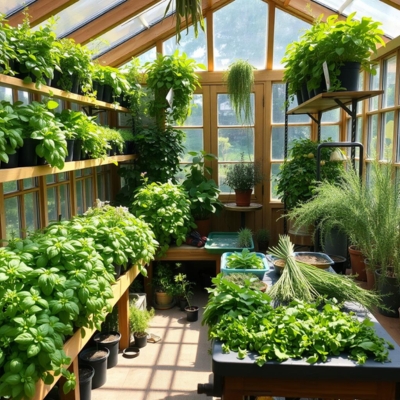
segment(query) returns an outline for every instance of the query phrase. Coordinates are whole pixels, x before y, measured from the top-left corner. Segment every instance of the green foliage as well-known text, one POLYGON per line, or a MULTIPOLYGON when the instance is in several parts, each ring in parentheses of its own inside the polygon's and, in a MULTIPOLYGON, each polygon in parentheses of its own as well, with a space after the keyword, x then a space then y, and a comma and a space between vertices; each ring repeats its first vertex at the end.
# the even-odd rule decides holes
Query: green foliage
POLYGON ((0 41, 1 45, 0 50, 0 74, 13 74, 10 66, 10 62, 16 58, 15 44, 12 39, 13 37, 13 28, 8 25, 4 15, 0 13, 0 41))
POLYGON ((124 129, 120 129, 119 131, 120 135, 124 141, 132 141, 134 140, 134 136, 132 131, 124 129))
MULTIPOLYGON (((204 32, 205 26, 203 17, 202 0, 175 0, 176 33, 177 43, 179 44, 181 37, 181 22, 183 17, 186 25, 186 30, 188 33, 189 25, 189 20, 194 27, 195 38, 199 37, 198 36, 198 24, 204 32)), ((165 11, 164 16, 167 15, 168 11, 172 5, 174 1, 169 0, 165 11)))
POLYGON ((181 125, 190 113, 191 107, 191 102, 194 92, 200 85, 195 69, 198 68, 206 69, 202 65, 196 64, 195 60, 188 58, 185 53, 180 54, 178 49, 171 55, 166 55, 158 54, 156 60, 145 64, 147 79, 146 78, 147 87, 154 93, 154 98, 150 100, 149 109, 150 115, 156 118, 157 126, 162 126, 164 116, 172 123, 175 121, 181 125), (170 90, 174 91, 172 105, 169 104, 166 98, 170 90))
POLYGON ((155 313, 154 309, 152 308, 149 310, 141 310, 136 307, 135 304, 131 304, 129 308, 129 320, 130 328, 132 332, 140 335, 144 335, 149 326, 151 319, 154 317, 155 313))
POLYGON ((225 184, 226 184, 235 190, 249 190, 254 188, 254 186, 262 182, 263 178, 261 167, 258 163, 254 162, 245 162, 244 157, 244 153, 241 153, 241 162, 228 167, 226 174, 225 184))
POLYGON ((174 280, 174 271, 169 263, 161 262, 157 262, 156 267, 154 270, 152 281, 151 283, 154 289, 159 292, 165 293, 171 296, 174 296, 176 291, 176 286, 174 280))
POLYGON ((252 245, 252 231, 248 228, 241 228, 238 232, 238 247, 251 247, 252 245))
POLYGON ((108 148, 111 144, 112 145, 116 146, 119 151, 122 152, 123 150, 124 145, 124 141, 121 136, 119 131, 106 126, 98 126, 97 129, 98 134, 107 144, 108 148))
POLYGON ((266 286, 255 274, 245 272, 247 273, 231 273, 223 276, 223 279, 233 283, 241 287, 247 287, 253 290, 260 290, 265 288, 266 286))
POLYGON ((156 239, 159 242, 160 248, 156 256, 160 256, 166 252, 173 241, 179 246, 185 242, 187 233, 195 227, 190 211, 190 202, 184 189, 179 185, 173 184, 170 180, 166 183, 147 183, 147 179, 143 178, 144 184, 138 188, 135 195, 132 209, 135 215, 151 225, 156 239))
POLYGON ((255 237, 258 242, 268 242, 270 239, 270 232, 268 229, 262 228, 256 232, 256 233, 255 237))
MULTIPOLYGON (((316 187, 316 164, 317 148, 320 143, 329 142, 330 140, 315 142, 309 139, 299 139, 294 141, 293 145, 290 151, 291 159, 285 159, 277 177, 277 194, 279 198, 284 203, 287 210, 291 210, 297 205, 307 201, 312 198, 316 187)), ((336 148, 322 148, 320 153, 321 157, 320 173, 321 181, 334 182, 338 180, 343 169, 343 163, 336 161, 330 161, 330 156, 336 148)))
POLYGON ((254 82, 254 67, 247 61, 239 59, 233 62, 229 67, 225 76, 227 86, 228 98, 238 120, 244 124, 247 123, 251 123, 252 116, 251 99, 250 95, 254 82))
POLYGON ((232 269, 264 269, 264 265, 262 259, 255 254, 257 253, 251 252, 247 249, 243 249, 242 252, 234 252, 227 256, 227 260, 226 264, 227 268, 232 269))
POLYGON ((111 86, 113 90, 113 95, 115 99, 115 97, 127 92, 130 90, 130 86, 125 76, 119 69, 108 66, 104 66, 99 64, 93 64, 93 80, 99 82, 100 84, 107 85, 111 86))
POLYGON ((202 151, 198 152, 188 152, 193 157, 192 162, 189 166, 189 171, 186 175, 186 179, 183 181, 182 185, 187 192, 191 203, 191 212, 195 220, 196 219, 207 219, 212 214, 220 212, 223 208, 223 204, 219 199, 219 195, 220 191, 216 182, 212 179, 207 178, 206 174, 210 176, 212 175, 212 169, 206 166, 205 165, 205 161, 211 161, 217 159, 215 155, 202 151))
POLYGON ((193 294, 192 290, 191 289, 194 284, 195 286, 195 283, 188 280, 186 274, 180 273, 174 276, 175 285, 175 289, 174 294, 179 297, 185 299, 186 299, 187 302, 189 307, 191 306, 190 299, 193 294))

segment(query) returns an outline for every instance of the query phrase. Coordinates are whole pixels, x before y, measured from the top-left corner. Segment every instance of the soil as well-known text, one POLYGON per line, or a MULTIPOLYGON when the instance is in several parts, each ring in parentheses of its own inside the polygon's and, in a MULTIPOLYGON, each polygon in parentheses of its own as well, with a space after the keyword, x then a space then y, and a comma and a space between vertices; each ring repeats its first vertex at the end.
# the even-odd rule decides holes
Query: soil
POLYGON ((327 260, 320 256, 308 255, 296 255, 295 258, 298 261, 313 265, 318 264, 329 264, 329 262, 327 260))
POLYGON ((106 351, 102 350, 93 350, 82 355, 82 357, 83 359, 93 361, 101 359, 106 357, 108 353, 106 351))
POLYGON ((80 367, 79 370, 79 380, 82 381, 86 380, 91 376, 93 371, 91 369, 83 367, 80 367))
POLYGON ((108 334, 101 334, 98 340, 95 340, 102 343, 106 343, 113 342, 119 340, 120 336, 115 334, 111 334, 112 333, 108 334))

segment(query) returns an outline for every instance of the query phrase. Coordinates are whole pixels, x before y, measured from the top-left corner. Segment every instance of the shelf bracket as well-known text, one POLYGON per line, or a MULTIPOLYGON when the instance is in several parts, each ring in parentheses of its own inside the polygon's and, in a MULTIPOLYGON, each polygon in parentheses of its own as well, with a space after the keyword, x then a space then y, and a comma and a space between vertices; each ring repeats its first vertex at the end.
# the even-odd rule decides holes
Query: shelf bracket
POLYGON ((97 108, 93 106, 82 106, 82 108, 88 117, 89 116, 96 116, 101 113, 106 111, 107 110, 97 108))
POLYGON ((307 114, 315 123, 319 125, 320 123, 320 113, 318 113, 318 118, 315 117, 314 114, 308 113, 307 114))
POLYGON ((353 102, 352 103, 352 109, 350 109, 340 100, 336 98, 334 100, 342 109, 346 111, 348 115, 352 117, 352 118, 356 116, 356 109, 354 106, 354 104, 357 104, 357 101, 353 102))

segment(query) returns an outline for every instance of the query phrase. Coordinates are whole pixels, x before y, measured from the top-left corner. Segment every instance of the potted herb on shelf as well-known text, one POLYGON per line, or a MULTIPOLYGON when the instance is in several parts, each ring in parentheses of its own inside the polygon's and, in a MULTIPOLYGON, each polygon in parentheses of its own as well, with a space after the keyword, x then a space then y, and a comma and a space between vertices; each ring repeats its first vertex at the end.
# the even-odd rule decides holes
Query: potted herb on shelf
POLYGON ((125 129, 121 129, 120 128, 119 133, 124 142, 123 147, 122 154, 134 154, 135 152, 134 136, 132 131, 130 130, 125 129))
POLYGON ((149 326, 151 319, 154 317, 155 313, 154 309, 146 310, 147 309, 142 310, 138 309, 134 304, 131 304, 129 308, 129 321, 130 329, 133 334, 135 341, 135 347, 142 348, 147 345, 147 338, 148 334, 147 330, 149 326))
POLYGON ((175 290, 175 294, 178 300, 180 309, 181 311, 185 311, 185 307, 189 305, 189 300, 188 300, 193 294, 192 290, 192 286, 196 284, 195 283, 188 280, 186 274, 180 273, 174 276, 174 280, 176 285, 175 290))
POLYGON ((201 236, 208 236, 210 229, 211 215, 219 213, 223 209, 223 205, 219 198, 220 191, 216 183, 213 179, 207 177, 212 175, 212 168, 205 166, 205 161, 211 161, 216 159, 215 155, 202 151, 198 152, 188 152, 193 157, 192 162, 189 166, 189 171, 186 175, 186 177, 182 184, 188 195, 191 205, 190 204, 191 213, 197 226, 197 230, 201 236))
POLYGON ((236 196, 236 205, 239 206, 245 207, 250 205, 251 194, 254 187, 258 184, 262 182, 263 178, 261 167, 257 162, 245 162, 244 157, 244 153, 241 153, 241 159, 240 163, 234 164, 228 167, 226 173, 225 184, 235 190, 236 196))
POLYGON ((270 232, 268 229, 262 228, 256 232, 255 238, 258 245, 258 251, 264 253, 268 251, 269 242, 270 238, 270 232))

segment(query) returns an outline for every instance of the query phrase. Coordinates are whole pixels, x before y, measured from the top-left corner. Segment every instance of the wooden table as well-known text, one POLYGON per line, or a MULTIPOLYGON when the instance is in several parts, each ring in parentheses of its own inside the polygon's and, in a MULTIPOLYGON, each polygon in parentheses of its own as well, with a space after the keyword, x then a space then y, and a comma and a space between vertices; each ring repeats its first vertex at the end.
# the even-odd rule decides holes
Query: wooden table
POLYGON ((241 228, 245 228, 245 215, 247 212, 251 212, 262 209, 262 204, 256 203, 252 203, 251 202, 249 206, 237 206, 236 203, 224 203, 224 207, 227 211, 240 212, 241 214, 241 228))
MULTIPOLYGON (((217 276, 220 271, 221 254, 216 254, 206 251, 204 247, 198 248, 193 246, 185 245, 180 246, 171 246, 168 250, 164 256, 155 259, 154 261, 215 261, 215 271, 217 276)), ((148 276, 144 279, 144 283, 147 300, 151 303, 152 296, 152 292, 151 283, 153 275, 153 262, 150 262, 147 269, 148 276)))
MULTIPOLYGON (((390 363, 381 363, 369 360, 363 365, 357 365, 345 356, 331 357, 328 362, 311 365, 302 360, 288 360, 281 363, 269 361, 261 368, 254 363, 255 354, 249 353, 244 360, 239 360, 236 353, 223 354, 221 343, 217 341, 213 343, 212 370, 214 374, 214 387, 219 388, 221 392, 214 395, 222 396, 222 400, 243 400, 243 396, 264 396, 317 398, 327 400, 339 399, 344 400, 400 400, 400 348, 375 318, 372 314, 364 312, 352 304, 351 309, 357 312, 359 319, 367 315, 374 323, 374 328, 379 336, 388 340, 394 345, 395 349, 389 351, 390 363)), ((264 275, 264 281, 271 284, 278 278, 273 268, 264 275)))

